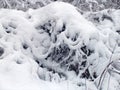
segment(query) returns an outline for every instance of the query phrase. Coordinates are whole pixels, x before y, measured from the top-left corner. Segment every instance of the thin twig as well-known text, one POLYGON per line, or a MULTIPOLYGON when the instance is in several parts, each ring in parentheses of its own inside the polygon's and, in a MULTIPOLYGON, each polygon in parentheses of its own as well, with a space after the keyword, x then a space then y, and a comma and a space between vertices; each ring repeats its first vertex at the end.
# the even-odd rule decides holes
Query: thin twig
POLYGON ((98 88, 99 90, 105 77, 107 71, 110 65, 113 63, 112 58, 117 45, 117 41, 113 49, 109 62, 105 69, 103 71, 100 77, 100 79, 98 83, 98 88))
POLYGON ((109 90, 109 87, 111 75, 110 75, 108 79, 108 83, 107 90, 109 90))

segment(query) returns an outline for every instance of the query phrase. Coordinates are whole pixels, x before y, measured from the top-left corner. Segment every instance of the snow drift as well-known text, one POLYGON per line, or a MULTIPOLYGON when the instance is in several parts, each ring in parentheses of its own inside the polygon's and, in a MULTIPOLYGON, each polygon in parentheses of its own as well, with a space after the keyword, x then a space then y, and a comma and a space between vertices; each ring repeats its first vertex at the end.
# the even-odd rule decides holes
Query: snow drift
MULTIPOLYGON (((106 23, 107 21, 102 22, 99 26, 87 20, 79 13, 75 7, 69 4, 61 2, 56 2, 48 5, 42 8, 35 10, 31 9, 25 12, 21 11, 5 9, 0 9, 0 69, 0 90, 59 90, 84 90, 85 88, 89 90, 97 90, 96 88, 101 85, 100 78, 99 78, 105 69, 108 65, 115 67, 117 62, 116 62, 119 58, 120 46, 118 42, 120 38, 119 34, 116 31, 116 29, 113 23, 106 23), (112 65, 108 64, 113 61, 112 65), (114 51, 115 47, 117 49, 114 51)), ((118 86, 118 82, 112 77, 112 81, 115 83, 109 83, 113 86, 112 90, 114 90, 118 86)), ((107 73, 106 79, 108 80, 108 76, 112 74, 107 73)), ((111 68, 109 68, 109 72, 113 73, 112 72, 111 68)))

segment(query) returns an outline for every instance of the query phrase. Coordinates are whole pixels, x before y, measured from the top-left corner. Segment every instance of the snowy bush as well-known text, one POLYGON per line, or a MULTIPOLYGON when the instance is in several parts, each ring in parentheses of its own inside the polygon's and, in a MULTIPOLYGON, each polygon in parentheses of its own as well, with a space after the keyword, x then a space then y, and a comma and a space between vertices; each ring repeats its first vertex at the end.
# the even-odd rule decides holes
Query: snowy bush
MULTIPOLYGON (((47 89, 54 90, 62 90, 60 89, 69 90, 85 90, 96 90, 98 89, 105 90, 109 87, 113 90, 119 89, 119 74, 120 44, 120 36, 119 31, 120 33, 119 19, 118 21, 120 11, 112 9, 105 10, 98 12, 94 12, 84 13, 83 16, 79 13, 77 8, 67 3, 60 2, 56 2, 46 5, 52 1, 45 0, 41 1, 44 7, 37 9, 30 9, 24 12, 19 10, 1 9, 0 12, 0 57, 1 61, 0 66, 0 89, 3 90, 49 90, 47 89), (7 85, 8 87, 4 86, 7 85)), ((35 2, 29 1, 30 6, 25 6, 28 1, 29 0, 21 1, 16 0, 15 8, 17 7, 21 8, 25 10, 31 7, 31 3, 37 2, 37 0, 35 2), (22 3, 24 7, 19 7, 22 3), (19 1, 20 5, 17 5, 19 1)), ((3 6, 5 5, 9 8, 14 8, 11 1, 5 0, 6 1, 1 1, 3 6)), ((87 0, 87 2, 90 10, 94 11, 90 5, 90 2, 92 6, 93 1, 87 0)), ((76 4, 75 1, 69 0, 70 3, 76 4)), ((99 3, 95 0, 94 3, 97 4, 99 3)), ((82 2, 82 0, 79 1, 82 2)))

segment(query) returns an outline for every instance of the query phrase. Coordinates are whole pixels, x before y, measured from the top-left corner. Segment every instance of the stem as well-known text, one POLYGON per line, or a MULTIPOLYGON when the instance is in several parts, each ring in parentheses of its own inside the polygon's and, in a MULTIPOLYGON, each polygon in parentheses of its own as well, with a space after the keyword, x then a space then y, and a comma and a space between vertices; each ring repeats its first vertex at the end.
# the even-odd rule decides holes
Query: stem
POLYGON ((107 90, 109 90, 109 87, 111 75, 110 75, 108 79, 108 85, 107 90))
POLYGON ((112 63, 113 63, 112 58, 117 45, 117 41, 113 49, 109 62, 105 69, 103 71, 100 77, 100 79, 98 83, 98 87, 97 85, 98 88, 99 90, 102 84, 104 79, 107 72, 107 70, 112 63))

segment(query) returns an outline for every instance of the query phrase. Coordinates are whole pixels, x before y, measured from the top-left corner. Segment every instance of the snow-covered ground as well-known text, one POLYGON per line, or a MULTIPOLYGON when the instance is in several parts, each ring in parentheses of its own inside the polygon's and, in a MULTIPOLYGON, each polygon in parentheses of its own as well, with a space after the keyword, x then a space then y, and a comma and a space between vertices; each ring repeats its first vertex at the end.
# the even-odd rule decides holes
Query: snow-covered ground
POLYGON ((119 84, 120 76, 119 77, 120 69, 120 60, 119 62, 120 56, 120 25, 119 27, 120 21, 118 20, 120 17, 119 10, 113 10, 109 11, 109 10, 104 11, 95 13, 84 14, 84 17, 77 11, 76 7, 66 3, 60 2, 55 2, 36 10, 30 9, 25 12, 17 10, 0 9, 0 90, 99 90, 97 89, 106 90, 120 90, 119 84))

